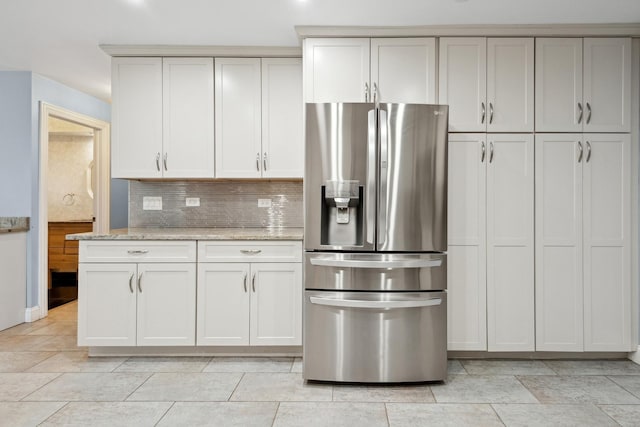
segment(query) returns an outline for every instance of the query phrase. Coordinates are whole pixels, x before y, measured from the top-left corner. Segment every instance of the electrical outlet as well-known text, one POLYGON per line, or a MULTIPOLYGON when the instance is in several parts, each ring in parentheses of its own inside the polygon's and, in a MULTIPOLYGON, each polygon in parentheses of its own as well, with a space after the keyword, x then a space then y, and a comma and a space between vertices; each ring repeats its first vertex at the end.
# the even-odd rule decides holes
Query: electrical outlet
POLYGON ((258 207, 267 207, 265 208, 271 207, 272 202, 271 199, 258 199, 258 207))
POLYGON ((152 197, 147 196, 143 197, 143 210, 162 210, 162 197, 152 197))
POLYGON ((187 197, 185 200, 185 205, 188 207, 199 207, 200 205, 200 198, 198 197, 187 197))

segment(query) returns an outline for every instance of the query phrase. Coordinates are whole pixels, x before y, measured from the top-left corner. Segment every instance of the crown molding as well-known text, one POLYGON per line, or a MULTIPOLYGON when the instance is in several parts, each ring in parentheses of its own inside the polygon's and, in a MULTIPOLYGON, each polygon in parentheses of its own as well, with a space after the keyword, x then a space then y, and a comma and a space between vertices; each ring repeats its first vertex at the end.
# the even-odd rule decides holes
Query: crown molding
POLYGON ((215 46, 193 45, 111 45, 103 44, 99 46, 104 52, 113 57, 125 57, 129 56, 142 57, 302 57, 302 49, 299 47, 277 46, 215 46))

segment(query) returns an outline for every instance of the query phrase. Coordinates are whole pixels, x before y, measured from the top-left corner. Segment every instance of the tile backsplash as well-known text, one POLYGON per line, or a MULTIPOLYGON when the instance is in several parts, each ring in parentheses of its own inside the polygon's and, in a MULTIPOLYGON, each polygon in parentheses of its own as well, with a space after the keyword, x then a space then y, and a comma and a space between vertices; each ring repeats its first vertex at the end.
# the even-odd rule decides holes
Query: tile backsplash
POLYGON ((236 181, 230 182, 180 181, 164 182, 130 181, 129 190, 129 227, 243 227, 247 228, 264 227, 303 227, 303 185, 301 181, 236 181), (162 197, 162 210, 143 210, 143 197, 162 197), (186 197, 200 199, 200 207, 186 207, 186 197), (258 207, 258 199, 270 199, 271 207, 258 207))

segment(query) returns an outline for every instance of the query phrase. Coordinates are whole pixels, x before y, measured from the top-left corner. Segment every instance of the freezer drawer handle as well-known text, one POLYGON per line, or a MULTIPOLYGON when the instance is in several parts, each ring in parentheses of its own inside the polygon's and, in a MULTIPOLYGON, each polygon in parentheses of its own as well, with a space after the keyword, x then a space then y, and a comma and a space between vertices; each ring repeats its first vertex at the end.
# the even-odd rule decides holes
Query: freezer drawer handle
POLYGON ((441 259, 420 259, 398 260, 371 261, 369 260, 342 260, 327 258, 311 258, 310 261, 312 265, 332 267, 372 268, 408 268, 439 267, 443 264, 441 259))
POLYGON ((442 302, 442 298, 434 298, 422 300, 411 300, 389 301, 376 301, 356 300, 310 297, 310 302, 313 304, 338 307, 360 308, 383 309, 406 308, 428 307, 440 305, 442 302))

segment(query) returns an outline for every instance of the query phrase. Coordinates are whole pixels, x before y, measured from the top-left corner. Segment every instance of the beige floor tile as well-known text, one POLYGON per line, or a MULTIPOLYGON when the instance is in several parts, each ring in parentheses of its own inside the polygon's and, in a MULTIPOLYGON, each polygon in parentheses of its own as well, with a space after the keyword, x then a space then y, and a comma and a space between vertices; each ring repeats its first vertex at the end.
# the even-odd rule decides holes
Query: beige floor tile
POLYGON ((289 357, 214 357, 204 369, 204 372, 290 372, 292 367, 293 358, 289 357))
POLYGON ((300 373, 247 373, 243 377, 233 394, 230 400, 235 401, 330 401, 332 398, 332 385, 321 383, 305 383, 300 373))
POLYGON ((50 357, 57 353, 51 352, 0 352, 0 372, 23 372, 50 357))
POLYGON ((27 372, 112 372, 128 358, 124 357, 88 357, 87 353, 78 351, 72 352, 62 352, 57 354, 30 368, 27 372))
POLYGON ((54 374, 34 374, 29 375, 61 375, 23 400, 28 401, 123 401, 151 375, 143 373, 76 373, 54 374))
POLYGON ((168 373, 175 372, 202 372, 212 357, 131 357, 115 370, 118 372, 164 372, 168 373))
POLYGON ((11 352, 34 351, 57 351, 55 350, 43 350, 43 347, 50 341, 56 338, 51 336, 41 336, 19 335, 12 335, 10 336, 6 336, 0 337, 0 352, 11 352))
POLYGON ((534 396, 513 376, 504 375, 500 376, 449 375, 445 384, 432 384, 431 389, 438 403, 538 403, 534 396))
POLYGON ((135 427, 154 426, 171 406, 171 402, 70 402, 61 410, 45 421, 41 426, 76 426, 81 427, 88 426, 95 427, 128 426, 135 427))
POLYGON ((504 426, 489 404, 423 404, 401 403, 391 403, 386 405, 389 422, 390 427, 436 426, 441 427, 476 426, 488 427, 504 426))
POLYGON ((560 375, 640 375, 640 366, 629 360, 548 360, 543 362, 560 375))
POLYGON ((214 426, 237 427, 270 427, 274 419, 278 405, 276 402, 176 402, 161 420, 158 426, 185 427, 210 425, 214 426))
POLYGON ((238 373, 156 373, 129 397, 127 401, 227 401, 243 375, 238 373))
POLYGON ((23 323, 7 329, 0 331, 0 337, 7 336, 22 335, 26 335, 37 330, 46 326, 49 324, 54 323, 54 321, 47 318, 35 322, 27 323, 23 323))
POLYGON ((273 426, 278 427, 295 427, 299 426, 312 427, 384 427, 388 425, 384 404, 376 403, 319 402, 282 402, 279 406, 273 426))
POLYGON ((30 427, 38 425, 52 415, 66 404, 66 402, 0 402, 0 426, 23 427, 30 427))
POLYGON ((536 360, 462 360, 461 362, 466 372, 472 375, 557 375, 554 371, 545 365, 542 361, 536 360))
POLYGON ((369 386, 345 384, 342 384, 333 386, 333 401, 363 402, 412 402, 431 403, 436 402, 428 385, 404 385, 400 386, 378 385, 369 385, 369 386))
POLYGON ((597 407, 589 404, 570 405, 562 404, 558 405, 554 404, 496 404, 492 405, 504 423, 508 426, 526 426, 537 427, 560 426, 616 426, 617 424, 597 407))
MULTIPOLYGON (((60 375, 52 373, 0 373, 0 401, 18 401, 22 399, 26 396, 44 386, 60 375)), ((50 399, 62 401, 65 399, 50 399)))
POLYGON ((35 336, 29 335, 24 338, 40 338, 45 340, 33 346, 33 350, 44 351, 87 351, 87 347, 79 347, 77 344, 77 336, 71 336, 59 335, 53 336, 35 336))
POLYGON ((620 386, 640 399, 640 377, 634 376, 609 376, 608 378, 610 379, 620 386))
POLYGON ((619 424, 624 427, 640 426, 640 405, 600 405, 600 408, 619 424))
POLYGON ((49 335, 58 336, 62 335, 67 336, 77 336, 77 322, 73 321, 57 321, 55 322, 37 329, 29 333, 29 335, 49 335))
POLYGON ((303 371, 303 362, 302 358, 298 357, 296 357, 293 362, 293 364, 290 372, 295 373, 302 373, 303 371))
POLYGON ((637 398, 606 377, 600 376, 519 376, 519 380, 532 392, 541 403, 583 403, 606 404, 636 404, 640 402, 637 398))
POLYGON ((460 360, 449 359, 447 365, 448 375, 454 375, 467 374, 467 372, 464 368, 460 360))

